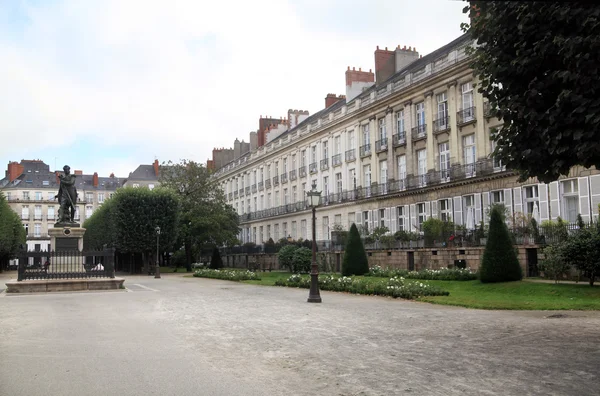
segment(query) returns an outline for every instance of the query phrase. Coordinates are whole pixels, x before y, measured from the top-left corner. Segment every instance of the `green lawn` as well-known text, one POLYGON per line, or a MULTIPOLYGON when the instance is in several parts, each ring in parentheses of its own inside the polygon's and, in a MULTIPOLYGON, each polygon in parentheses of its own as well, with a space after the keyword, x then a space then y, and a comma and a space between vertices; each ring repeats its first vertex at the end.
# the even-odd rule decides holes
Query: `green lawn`
MULTIPOLYGON (((478 280, 472 281, 422 281, 439 287, 450 292, 450 296, 442 296, 422 297, 418 301, 482 309, 533 310, 600 310, 600 286, 590 287, 588 283, 568 284, 539 283, 527 281, 490 284, 482 284, 478 280)), ((242 281, 245 283, 259 285, 272 286, 277 279, 287 279, 291 274, 287 272, 258 272, 262 280, 242 281)), ((367 278, 377 282, 383 278, 367 278)))

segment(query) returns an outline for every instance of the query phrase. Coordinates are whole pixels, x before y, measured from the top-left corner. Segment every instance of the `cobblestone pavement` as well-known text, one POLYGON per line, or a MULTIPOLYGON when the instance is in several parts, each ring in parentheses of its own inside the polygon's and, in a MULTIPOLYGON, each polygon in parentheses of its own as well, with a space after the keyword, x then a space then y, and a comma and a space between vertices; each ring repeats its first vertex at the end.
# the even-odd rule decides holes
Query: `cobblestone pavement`
POLYGON ((600 312, 550 312, 473 310, 385 298, 322 292, 323 304, 306 304, 308 290, 255 286, 229 282, 169 275, 159 279, 148 277, 126 277, 127 292, 64 293, 16 296, 0 294, 0 395, 241 395, 600 395, 600 312))

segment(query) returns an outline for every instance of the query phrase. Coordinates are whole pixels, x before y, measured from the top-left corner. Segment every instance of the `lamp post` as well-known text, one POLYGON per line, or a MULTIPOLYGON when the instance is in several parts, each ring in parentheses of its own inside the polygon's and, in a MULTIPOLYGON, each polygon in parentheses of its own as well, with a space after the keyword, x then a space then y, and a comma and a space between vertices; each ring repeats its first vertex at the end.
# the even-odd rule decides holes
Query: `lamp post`
POLYGON ((321 303, 322 301, 320 295, 318 284, 318 267, 316 261, 316 208, 320 202, 321 192, 316 190, 316 184, 312 184, 312 190, 307 192, 307 205, 312 208, 312 252, 311 277, 311 281, 309 295, 307 302, 312 303, 321 303))
POLYGON ((293 240, 294 239, 290 236, 292 235, 288 235, 287 240, 288 243, 291 243, 293 240))
POLYGON ((156 261, 155 274, 155 278, 161 278, 160 272, 159 257, 159 245, 160 227, 158 226, 156 226, 155 231, 156 231, 157 239, 157 254, 156 261))

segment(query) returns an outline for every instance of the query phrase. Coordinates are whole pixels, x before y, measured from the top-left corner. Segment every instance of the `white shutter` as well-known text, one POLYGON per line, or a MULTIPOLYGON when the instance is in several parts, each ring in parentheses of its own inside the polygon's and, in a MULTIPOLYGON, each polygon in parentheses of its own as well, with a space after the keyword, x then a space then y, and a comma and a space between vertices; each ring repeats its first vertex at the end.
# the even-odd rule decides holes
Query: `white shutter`
POLYGON ((426 219, 429 219, 431 216, 431 202, 427 201, 429 202, 425 202, 425 205, 426 219))
POLYGON ((369 211, 369 233, 372 233, 374 229, 376 224, 375 219, 376 214, 377 216, 377 210, 373 210, 369 211))
POLYGON ((386 208, 385 211, 385 226, 391 231, 390 213, 390 208, 386 208))
POLYGON ((559 190, 559 183, 556 181, 549 183, 550 208, 551 220, 555 220, 561 215, 560 211, 559 190))
POLYGON ((490 198, 490 194, 489 192, 486 192, 482 193, 482 215, 484 219, 484 224, 489 224, 489 214, 490 198))
POLYGON ((512 189, 508 188, 510 189, 504 189, 504 202, 505 206, 507 209, 507 215, 511 220, 512 218, 513 213, 512 198, 512 189))
POLYGON ((410 225, 410 216, 409 205, 404 205, 403 208, 404 208, 403 211, 404 215, 403 216, 404 227, 405 227, 404 231, 412 231, 412 225, 410 225))
POLYGON ((479 226, 481 222, 482 218, 481 193, 476 193, 474 194, 475 206, 475 226, 479 226))
POLYGON ((450 221, 453 221, 454 223, 453 206, 453 200, 454 199, 450 198, 448 200, 447 198, 448 205, 448 209, 450 213, 450 221))
POLYGON ((513 203, 514 207, 514 211, 515 213, 519 212, 523 213, 522 198, 522 191, 521 187, 517 187, 513 189, 514 197, 514 201, 513 203))
POLYGON ((409 228, 408 230, 412 232, 417 230, 416 225, 417 224, 416 217, 416 206, 415 204, 411 204, 410 207, 410 211, 409 218, 410 216, 409 224, 409 228))
POLYGON ((548 184, 538 184, 539 204, 539 208, 540 222, 544 221, 549 220, 548 194, 548 184))
POLYGON ((463 197, 459 196, 453 198, 453 204, 454 214, 453 218, 456 225, 461 225, 463 224, 462 217, 462 198, 463 197))
POLYGON ((356 221, 355 223, 357 227, 362 225, 362 211, 359 210, 355 215, 356 219, 356 221))
POLYGON ((590 221, 590 209, 589 196, 589 192, 588 177, 579 177, 578 180, 579 202, 580 213, 583 220, 586 223, 590 221))
POLYGON ((395 234, 397 231, 397 208, 395 207, 393 207, 389 209, 390 211, 390 227, 389 227, 392 234, 395 234))
POLYGON ((600 204, 600 175, 594 175, 589 177, 590 188, 591 204, 591 211, 593 218, 597 218, 599 214, 600 210, 599 206, 600 204))
POLYGON ((438 211, 438 201, 431 201, 431 216, 434 218, 439 218, 438 211))

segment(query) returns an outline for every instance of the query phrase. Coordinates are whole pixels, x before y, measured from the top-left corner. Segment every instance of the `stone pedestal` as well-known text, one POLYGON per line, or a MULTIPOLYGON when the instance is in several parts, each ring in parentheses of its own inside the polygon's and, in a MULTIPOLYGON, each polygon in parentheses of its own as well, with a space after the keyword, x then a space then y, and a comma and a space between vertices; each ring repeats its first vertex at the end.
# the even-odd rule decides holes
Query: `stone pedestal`
POLYGON ((77 223, 74 228, 70 225, 60 226, 56 226, 48 231, 51 238, 51 249, 54 253, 52 256, 49 271, 53 273, 73 273, 86 272, 84 264, 85 257, 77 254, 73 254, 73 252, 81 252, 83 249, 83 239, 86 229, 79 227, 77 223), (64 252, 64 256, 60 254, 64 252))

